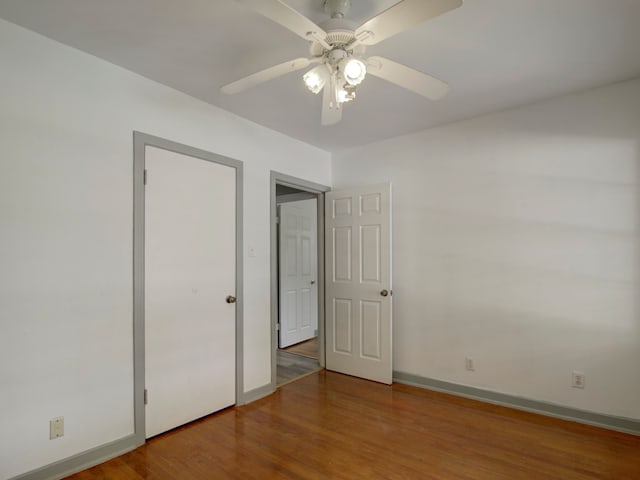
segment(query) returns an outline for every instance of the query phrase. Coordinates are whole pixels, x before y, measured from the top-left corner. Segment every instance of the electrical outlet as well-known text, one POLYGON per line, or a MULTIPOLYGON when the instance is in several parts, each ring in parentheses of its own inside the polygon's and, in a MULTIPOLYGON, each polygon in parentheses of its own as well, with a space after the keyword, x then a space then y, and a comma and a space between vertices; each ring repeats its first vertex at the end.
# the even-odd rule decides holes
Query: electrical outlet
POLYGON ((474 371, 475 370, 474 361, 472 357, 466 357, 465 360, 465 366, 466 370, 470 371, 474 371))
POLYGON ((58 417, 50 420, 50 439, 55 439, 64 436, 64 417, 58 417))
POLYGON ((576 371, 572 371, 572 386, 573 388, 584 389, 585 387, 585 374, 581 372, 576 371))

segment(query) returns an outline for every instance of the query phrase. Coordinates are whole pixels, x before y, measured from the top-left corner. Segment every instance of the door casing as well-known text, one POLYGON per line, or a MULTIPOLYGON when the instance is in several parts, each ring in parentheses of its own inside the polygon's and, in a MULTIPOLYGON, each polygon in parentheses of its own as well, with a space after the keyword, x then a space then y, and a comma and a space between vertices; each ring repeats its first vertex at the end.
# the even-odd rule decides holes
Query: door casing
POLYGON ((275 390, 277 386, 278 304, 278 257, 277 226, 277 213, 276 190, 277 185, 283 185, 307 192, 317 194, 318 216, 317 242, 318 256, 317 278, 318 288, 318 328, 319 350, 319 363, 322 368, 325 364, 324 337, 324 279, 324 193, 330 190, 330 187, 305 180, 271 170, 270 187, 271 209, 270 217, 271 227, 271 245, 270 249, 271 259, 271 383, 271 391, 275 390))
POLYGON ((133 212, 133 324, 134 396, 134 435, 137 446, 145 443, 145 409, 144 398, 145 380, 144 285, 145 274, 144 269, 144 252, 145 240, 144 236, 145 192, 145 146, 152 146, 182 154, 232 167, 236 169, 236 286, 236 326, 235 330, 236 380, 236 405, 244 404, 243 359, 243 217, 243 163, 237 160, 139 132, 134 132, 134 166, 133 177, 134 181, 133 192, 134 207, 133 212))

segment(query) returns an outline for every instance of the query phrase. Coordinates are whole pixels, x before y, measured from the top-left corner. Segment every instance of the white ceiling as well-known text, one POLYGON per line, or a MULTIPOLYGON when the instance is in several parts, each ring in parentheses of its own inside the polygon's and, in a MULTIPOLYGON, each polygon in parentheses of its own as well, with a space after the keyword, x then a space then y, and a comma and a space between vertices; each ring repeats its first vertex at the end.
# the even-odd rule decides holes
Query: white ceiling
MULTIPOLYGON (((385 56, 449 82, 452 91, 443 99, 434 103, 374 77, 368 77, 358 90, 358 98, 346 106, 341 124, 324 128, 320 124, 321 98, 306 91, 299 71, 232 97, 220 93, 219 87, 243 76, 290 59, 308 55, 308 44, 291 32, 230 0, 0 0, 0 17, 87 52, 275 130, 332 152, 523 104, 571 92, 640 76, 640 0, 466 0, 462 7, 402 33, 368 49, 366 53, 385 56)), ((358 25, 398 0, 352 0, 351 17, 358 25)), ((326 19, 322 0, 287 0, 288 4, 319 23, 326 19)))

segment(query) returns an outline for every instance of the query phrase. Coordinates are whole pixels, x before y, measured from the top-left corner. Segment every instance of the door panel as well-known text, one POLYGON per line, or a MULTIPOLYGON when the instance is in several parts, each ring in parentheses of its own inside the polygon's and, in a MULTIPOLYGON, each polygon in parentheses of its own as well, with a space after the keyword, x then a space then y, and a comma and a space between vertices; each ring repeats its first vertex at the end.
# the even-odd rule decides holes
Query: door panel
POLYGON ((317 271, 317 199, 308 199, 280 204, 280 295, 279 318, 280 324, 279 347, 283 348, 314 337, 317 331, 318 308, 317 271))
MULTIPOLYGON (((348 354, 352 354, 352 314, 352 301, 345 299, 333 299, 333 328, 328 330, 333 332, 333 347, 336 352, 348 354)), ((330 346, 332 342, 328 342, 330 346)))
POLYGON ((381 284, 381 279, 380 275, 381 271, 381 234, 379 225, 367 225, 360 227, 361 251, 362 261, 360 262, 361 268, 361 273, 360 277, 362 283, 372 283, 381 284))
POLYGON ((145 412, 147 438, 231 405, 235 403, 235 305, 226 303, 226 295, 235 295, 236 271, 235 168, 154 147, 146 146, 145 161, 148 181, 145 190, 145 386, 149 394, 145 412))
POLYGON ((302 329, 307 329, 312 326, 310 315, 311 315, 311 292, 310 288, 304 288, 300 290, 301 296, 300 300, 301 304, 300 325, 302 329))
POLYGON ((361 301, 361 314, 362 328, 361 326, 362 337, 361 341, 362 347, 362 357, 379 360, 382 348, 380 335, 382 306, 380 301, 361 301))
POLYGON ((332 242, 327 243, 333 246, 333 257, 332 274, 330 278, 335 282, 344 282, 348 283, 352 281, 351 271, 353 262, 351 258, 352 252, 352 227, 338 227, 333 230, 333 235, 332 242))
POLYGON ((332 370, 388 384, 392 383, 392 304, 390 292, 385 297, 383 291, 391 292, 391 184, 384 184, 339 191, 328 192, 325 197, 326 272, 326 313, 327 317, 326 368, 332 370))

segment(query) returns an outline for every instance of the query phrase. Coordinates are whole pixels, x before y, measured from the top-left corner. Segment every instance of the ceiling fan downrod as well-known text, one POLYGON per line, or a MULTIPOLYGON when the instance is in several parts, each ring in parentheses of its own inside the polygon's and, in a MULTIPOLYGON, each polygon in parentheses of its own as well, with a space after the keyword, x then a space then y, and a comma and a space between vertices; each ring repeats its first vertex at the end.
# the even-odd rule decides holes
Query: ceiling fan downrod
POLYGON ((345 18, 349 12, 351 5, 350 0, 325 0, 324 7, 326 13, 333 19, 335 18, 340 19, 345 18))

